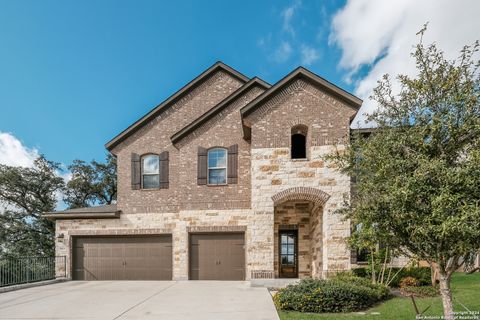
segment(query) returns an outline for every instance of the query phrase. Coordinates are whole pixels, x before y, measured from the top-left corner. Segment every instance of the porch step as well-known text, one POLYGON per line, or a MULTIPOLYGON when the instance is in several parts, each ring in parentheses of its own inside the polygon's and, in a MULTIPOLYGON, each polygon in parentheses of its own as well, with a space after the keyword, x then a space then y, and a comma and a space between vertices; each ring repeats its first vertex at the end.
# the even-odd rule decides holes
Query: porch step
POLYGON ((277 288, 283 288, 290 284, 293 284, 298 282, 301 280, 298 278, 277 278, 273 279, 251 279, 250 282, 251 287, 258 287, 277 288))

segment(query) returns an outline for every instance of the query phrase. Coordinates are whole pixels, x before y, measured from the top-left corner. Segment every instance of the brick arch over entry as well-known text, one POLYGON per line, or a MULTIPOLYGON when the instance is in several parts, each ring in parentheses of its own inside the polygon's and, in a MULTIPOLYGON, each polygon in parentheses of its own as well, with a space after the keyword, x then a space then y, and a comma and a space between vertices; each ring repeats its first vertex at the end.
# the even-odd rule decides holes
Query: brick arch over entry
POLYGON ((288 201, 297 200, 306 200, 310 201, 319 206, 323 206, 326 202, 329 199, 330 195, 321 190, 315 188, 309 187, 294 187, 282 191, 272 196, 272 199, 275 205, 288 201))

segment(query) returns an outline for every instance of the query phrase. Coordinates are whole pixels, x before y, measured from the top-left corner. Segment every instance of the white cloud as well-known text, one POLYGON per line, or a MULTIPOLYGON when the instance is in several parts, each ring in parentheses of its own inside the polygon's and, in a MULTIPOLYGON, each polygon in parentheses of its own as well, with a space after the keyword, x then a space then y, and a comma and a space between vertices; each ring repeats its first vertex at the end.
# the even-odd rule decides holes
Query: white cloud
POLYGON ((34 161, 39 155, 38 150, 34 148, 29 148, 23 145, 21 141, 16 138, 16 137, 9 133, 0 132, 0 164, 12 166, 33 167, 34 161))
MULTIPOLYGON (((34 148, 31 149, 23 145, 21 141, 11 134, 9 133, 0 132, 0 164, 12 166, 33 167, 34 165, 34 161, 39 155, 38 150, 34 148)), ((0 201, 0 214, 6 210, 14 210, 15 208, 4 203, 0 201)))
POLYGON ((373 101, 368 99, 377 82, 385 72, 393 76, 400 74, 415 75, 416 71, 414 61, 410 56, 413 46, 420 40, 416 34, 424 24, 428 22, 428 29, 424 39, 424 43, 436 42, 441 49, 445 51, 446 57, 450 59, 457 57, 463 45, 472 43, 479 38, 480 22, 477 15, 480 10, 480 0, 460 0, 456 1, 442 0, 425 0, 421 1, 407 0, 388 1, 376 0, 349 0, 345 6, 334 16, 332 23, 332 32, 330 36, 330 42, 338 45, 342 51, 340 66, 348 71, 347 79, 352 79, 355 84, 355 94, 364 99, 364 103, 354 123, 364 120, 363 113, 371 112, 376 106, 373 101), (368 73, 360 76, 359 69, 364 66, 371 67, 368 73))
MULTIPOLYGON (((34 161, 40 156, 39 151, 35 148, 29 148, 23 144, 20 140, 10 133, 0 132, 0 164, 12 166, 18 166, 31 168, 34 167, 34 161)), ((60 177, 64 179, 65 183, 71 180, 72 174, 67 170, 65 165, 61 164, 62 171, 57 171, 56 174, 60 177)), ((57 200, 57 209, 63 209, 66 207, 62 200, 63 196, 62 191, 58 191, 54 194, 57 200)), ((7 209, 14 210, 15 208, 0 202, 0 213, 7 209)))
POLYGON ((291 36, 295 36, 295 31, 293 27, 291 22, 294 15, 297 10, 301 5, 301 1, 297 0, 290 6, 284 9, 281 14, 283 21, 283 31, 291 35, 291 36))
POLYGON ((318 50, 307 45, 302 45, 301 52, 301 63, 305 65, 311 65, 311 64, 319 59, 319 54, 318 50))
POLYGON ((273 55, 273 59, 277 62, 284 62, 288 60, 292 53, 292 48, 288 41, 283 41, 280 45, 275 51, 273 55))

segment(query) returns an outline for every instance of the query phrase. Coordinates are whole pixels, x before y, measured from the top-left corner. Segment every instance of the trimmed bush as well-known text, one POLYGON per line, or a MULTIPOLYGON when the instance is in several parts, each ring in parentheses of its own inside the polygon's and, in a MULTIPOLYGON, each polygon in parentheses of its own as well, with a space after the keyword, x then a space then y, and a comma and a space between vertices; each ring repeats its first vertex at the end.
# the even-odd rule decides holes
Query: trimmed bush
POLYGON ((368 280, 356 277, 351 276, 341 276, 326 280, 307 279, 301 280, 298 284, 290 285, 285 288, 278 291, 274 298, 274 301, 278 309, 303 312, 313 312, 317 313, 326 312, 349 312, 361 310, 369 307, 376 303, 389 297, 389 291, 385 286, 377 285, 372 285, 368 280))
MULTIPOLYGON (((399 287, 400 282, 402 278, 408 277, 412 277, 418 280, 418 286, 427 286, 431 285, 431 271, 429 267, 411 267, 403 269, 390 283, 389 286, 394 287, 399 287)), ((357 276, 369 279, 371 278, 371 269, 367 267, 357 268, 352 269, 352 273, 357 276)), ((395 275, 400 268, 392 268, 391 276, 395 275)), ((380 270, 376 270, 377 276, 380 270)), ((388 277, 386 273, 385 278, 388 277)), ((386 272, 388 274, 388 268, 386 272)))
POLYGON ((417 297, 434 297, 438 295, 440 291, 436 288, 431 286, 410 287, 406 286, 408 287, 404 287, 400 290, 403 295, 413 295, 417 297))
POLYGON ((371 278, 371 270, 368 268, 364 267, 361 267, 357 268, 353 268, 351 271, 353 274, 359 277, 364 278, 371 278))
POLYGON ((378 299, 383 300, 387 298, 390 294, 390 290, 386 286, 377 284, 372 284, 370 279, 363 278, 355 276, 351 273, 340 273, 331 279, 341 281, 353 284, 358 286, 365 287, 369 288, 377 292, 378 299))
POLYGON ((402 278, 399 283, 399 287, 401 288, 408 287, 415 287, 419 286, 419 282, 416 278, 409 276, 402 278))

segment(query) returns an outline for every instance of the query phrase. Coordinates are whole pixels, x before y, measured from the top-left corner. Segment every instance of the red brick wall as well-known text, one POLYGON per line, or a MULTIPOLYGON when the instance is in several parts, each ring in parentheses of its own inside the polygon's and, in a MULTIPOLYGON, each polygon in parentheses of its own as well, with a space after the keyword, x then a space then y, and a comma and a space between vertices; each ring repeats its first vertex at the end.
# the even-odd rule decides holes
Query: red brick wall
MULTIPOLYGON (((183 184, 181 180, 181 160, 180 151, 172 145, 170 137, 179 130, 194 120, 221 101, 237 89, 243 85, 243 83, 224 72, 219 71, 172 106, 165 112, 161 114, 114 148, 111 152, 117 155, 118 171, 118 208, 124 212, 130 213, 135 212, 178 212, 184 193, 183 184), (150 153, 159 153, 163 151, 169 151, 170 165, 170 180, 169 189, 153 190, 131 190, 131 153, 145 154, 150 153)), ((196 158, 190 163, 196 166, 196 158)), ((190 179, 196 179, 195 175, 190 179)))
POLYGON ((152 121, 119 145, 112 151, 117 155, 118 165, 118 208, 127 213, 140 212, 144 213, 153 212, 177 212, 183 209, 199 209, 250 208, 250 145, 244 140, 239 109, 264 91, 257 87, 251 89, 207 123, 173 146, 170 137, 242 86, 241 82, 224 73, 219 72, 176 104, 172 106, 169 110, 152 121), (237 143, 239 148, 238 171, 238 184, 223 186, 197 186, 197 150, 199 146, 206 148, 217 146, 227 147, 237 143), (131 190, 131 153, 143 154, 150 153, 159 153, 163 151, 169 151, 169 189, 153 190, 131 190))
POLYGON ((184 197, 181 204, 181 209, 231 209, 235 208, 242 209, 250 208, 251 204, 251 179, 250 144, 243 139, 243 132, 241 119, 239 109, 245 105, 263 92, 264 90, 260 88, 253 88, 242 97, 228 107, 220 114, 179 143, 177 146, 180 150, 180 159, 179 170, 184 192, 184 197), (227 147, 234 144, 238 144, 238 183, 225 186, 217 186, 197 185, 197 168, 196 164, 197 150, 198 146, 209 148, 220 146, 221 147, 227 147))
POLYGON ((308 126, 307 141, 307 147, 314 146, 331 145, 348 136, 351 117, 355 114, 355 110, 336 99, 314 86, 302 80, 297 80, 250 115, 248 120, 252 125, 252 148, 269 148, 290 147, 290 141, 291 127, 297 124, 302 124, 308 126))
POLYGON ((239 110, 265 90, 257 87, 250 90, 215 117, 174 146, 169 139, 173 134, 190 123, 243 85, 239 80, 223 72, 218 72, 138 131, 114 148, 113 153, 117 155, 118 165, 118 208, 126 213, 175 212, 182 210, 251 208, 251 165, 250 152, 251 148, 281 147, 290 147, 290 127, 299 123, 308 126, 307 146, 317 146, 335 143, 340 139, 348 136, 350 119, 356 111, 304 81, 297 81, 249 116, 247 120, 252 124, 252 139, 251 144, 243 139, 242 123, 239 110), (239 148, 238 171, 238 184, 223 186, 197 186, 197 150, 199 146, 206 148, 218 146, 227 147, 237 143, 239 148), (158 153, 169 150, 169 189, 153 190, 131 190, 131 153, 143 154, 150 153, 158 153))

